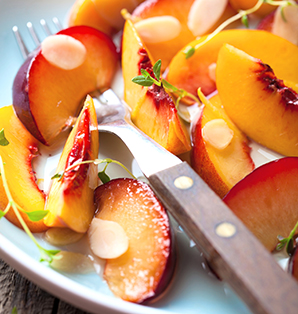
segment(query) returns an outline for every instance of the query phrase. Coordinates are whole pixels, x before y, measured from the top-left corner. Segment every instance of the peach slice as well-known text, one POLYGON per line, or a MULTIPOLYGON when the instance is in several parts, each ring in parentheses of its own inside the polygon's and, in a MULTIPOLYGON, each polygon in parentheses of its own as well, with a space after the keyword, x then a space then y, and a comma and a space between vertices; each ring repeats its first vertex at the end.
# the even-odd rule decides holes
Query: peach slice
MULTIPOLYGON (((196 35, 190 30, 188 25, 189 19, 189 14, 193 5, 196 1, 192 0, 147 0, 138 6, 134 11, 131 18, 137 29, 140 22, 154 18, 158 18, 162 19, 167 16, 175 19, 180 25, 180 32, 173 37, 166 38, 161 43, 158 39, 155 43, 154 38, 159 39, 159 36, 152 35, 152 40, 145 40, 146 38, 141 36, 148 50, 152 56, 153 63, 160 59, 162 60, 162 71, 167 67, 171 60, 179 50, 191 41, 195 39, 196 35)), ((223 21, 235 13, 229 4, 214 24, 204 31, 204 33, 208 33, 214 29, 223 21)), ((149 27, 146 33, 149 36, 151 32, 149 27)), ((190 25, 192 26, 194 18, 192 16, 190 25)), ((192 12, 191 16, 196 15, 196 12, 192 12)), ((161 25, 159 29, 164 29, 161 25)), ((171 35, 172 31, 167 33, 171 35)), ((205 15, 209 15, 207 11, 205 15)), ((159 32, 163 34, 163 31, 159 32)))
POLYGON ((118 297, 130 302, 141 303, 151 301, 159 296, 163 293, 171 280, 175 269, 176 259, 174 240, 170 227, 170 223, 166 211, 147 184, 137 180, 136 179, 116 179, 98 187, 95 191, 95 200, 98 212, 96 218, 117 223, 123 228, 129 241, 128 250, 118 258, 107 260, 104 272, 104 277, 113 293, 118 297))
POLYGON ((298 179, 298 158, 294 157, 287 157, 266 164, 259 167, 233 187, 223 200, 230 208, 244 223, 264 245, 270 251, 274 250, 278 242, 277 236, 288 237, 298 220, 297 177, 298 179))
MULTIPOLYGON (((198 87, 201 87, 203 93, 207 95, 216 90, 216 85, 213 76, 209 74, 210 66, 217 62, 218 52, 223 44, 227 43, 236 47, 272 66, 275 70, 277 76, 282 79, 294 82, 298 82, 298 65, 296 61, 298 54, 298 47, 290 43, 286 40, 280 37, 265 31, 255 30, 235 29, 221 32, 197 49, 194 55, 187 60, 184 52, 185 48, 178 52, 169 65, 169 70, 167 76, 167 80, 176 87, 182 88, 195 95, 198 87)), ((203 36, 201 39, 191 42, 188 46, 193 47, 207 39, 203 36)))
POLYGON ((213 96, 209 101, 202 94, 198 94, 205 105, 197 121, 192 127, 192 143, 193 147, 191 155, 191 164, 194 169, 213 190, 221 197, 222 197, 239 181, 254 169, 254 164, 250 156, 249 140, 247 138, 228 117, 221 105, 221 102, 218 95, 213 96))
POLYGON ((231 119, 247 136, 265 146, 283 155, 290 156, 298 156, 298 94, 292 89, 285 86, 283 82, 277 78, 271 68, 260 60, 252 57, 240 50, 226 44, 220 50, 218 57, 216 76, 217 87, 222 104, 231 119))
POLYGON ((75 125, 68 138, 59 161, 56 173, 64 172, 63 176, 59 179, 53 179, 52 185, 47 199, 45 208, 50 211, 44 220, 45 224, 50 227, 67 227, 79 233, 87 232, 95 211, 93 200, 93 193, 98 183, 97 166, 93 164, 82 164, 68 170, 71 167, 76 163, 96 159, 98 155, 99 143, 96 114, 92 98, 88 95, 85 104, 81 112, 75 125))
POLYGON ((130 11, 134 10, 137 5, 145 0, 118 0, 114 1, 106 0, 77 0, 73 5, 70 11, 68 21, 68 25, 71 26, 85 25, 93 27, 109 35, 112 35, 118 31, 121 30, 124 24, 124 21, 121 15, 121 10, 125 8, 130 11))
MULTIPOLYGON (((18 117, 26 127, 32 135, 44 144, 50 144, 61 131, 71 125, 74 116, 75 118, 81 108, 81 102, 87 94, 98 89, 106 88, 110 86, 112 79, 117 69, 118 57, 115 46, 111 39, 102 32, 86 26, 79 26, 66 29, 53 36, 65 35, 80 42, 86 49, 86 56, 83 63, 74 69, 70 70, 65 70, 60 68, 55 64, 49 63, 43 54, 42 49, 38 49, 35 53, 28 58, 17 73, 13 86, 13 104, 18 117)), ((75 48, 74 52, 78 52, 75 48)))
MULTIPOLYGON (((0 146, 0 154, 4 164, 5 173, 9 189, 13 198, 17 204, 27 211, 37 211, 44 210, 45 200, 45 194, 38 188, 31 163, 32 159, 38 155, 39 144, 37 140, 29 133, 16 116, 11 105, 0 109, 0 126, 4 129, 5 135, 9 142, 8 146, 0 146)), ((31 221, 25 213, 20 213, 30 230, 35 233, 43 232, 48 229, 42 220, 37 222, 31 221)), ((8 204, 8 200, 4 189, 2 179, 0 179, 0 210, 4 210, 8 204)), ((21 228, 21 226, 13 210, 11 208, 5 217, 15 225, 21 228)))
MULTIPOLYGON (((246 10, 251 8, 255 6, 258 0, 229 0, 229 1, 233 8, 237 11, 242 10, 246 10)), ((260 16, 264 16, 268 14, 276 9, 276 7, 271 5, 267 4, 264 3, 256 13, 256 14, 260 16)))
POLYGON ((179 118, 175 105, 171 97, 165 92, 164 88, 155 85, 148 87, 144 87, 136 84, 131 81, 133 78, 141 74, 141 68, 153 73, 153 69, 150 57, 146 49, 138 35, 131 21, 127 20, 124 28, 123 39, 122 59, 124 84, 124 99, 132 109, 131 117, 134 124, 145 133, 165 148, 174 154, 180 154, 190 150, 190 142, 189 135, 185 126, 179 118))

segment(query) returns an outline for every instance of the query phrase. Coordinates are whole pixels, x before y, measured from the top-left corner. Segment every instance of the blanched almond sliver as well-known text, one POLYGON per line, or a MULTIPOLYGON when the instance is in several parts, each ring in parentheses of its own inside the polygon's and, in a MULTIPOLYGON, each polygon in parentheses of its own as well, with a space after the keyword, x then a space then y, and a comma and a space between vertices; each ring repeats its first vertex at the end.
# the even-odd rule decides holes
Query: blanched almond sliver
POLYGON ((209 77, 212 81, 216 82, 216 63, 211 63, 208 68, 208 73, 209 77))
POLYGON ((41 47, 41 52, 42 54, 48 62, 57 67, 66 70, 71 70, 76 68, 80 66, 85 61, 87 52, 85 46, 78 40, 70 36, 64 35, 53 35, 48 37, 42 42, 41 47))
POLYGON ((119 257, 127 251, 129 243, 128 238, 123 228, 116 222, 94 218, 91 223, 88 233, 90 245, 92 252, 99 257, 105 259, 111 259, 119 257))
POLYGON ((56 255, 51 264, 51 268, 52 267, 58 270, 67 272, 71 273, 82 274, 86 274, 95 271, 95 269, 93 265, 93 263, 90 258, 82 254, 65 251, 61 251, 56 255))
POLYGON ((296 45, 298 45, 298 7, 289 5, 283 8, 283 12, 285 19, 283 18, 280 6, 276 11, 272 28, 272 33, 279 36, 284 38, 296 45))
POLYGON ((158 43, 167 41, 176 38, 179 34, 181 30, 181 25, 178 19, 171 16, 159 16, 155 17, 149 18, 136 22, 134 25, 139 35, 145 43, 158 43))
POLYGON ((202 130, 202 136, 205 142, 209 143, 211 145, 215 148, 221 150, 225 149, 230 143, 232 141, 234 134, 233 130, 230 129, 226 122, 222 119, 215 119, 206 123, 202 130))
POLYGON ((192 5, 188 15, 188 20, 187 24, 194 36, 200 36, 204 34, 212 27, 213 27, 222 15, 228 3, 228 0, 195 0, 192 5))
POLYGON ((50 228, 50 229, 46 231, 45 236, 46 241, 53 245, 58 246, 62 246, 74 243, 79 241, 84 235, 85 234, 79 233, 67 228, 50 228))

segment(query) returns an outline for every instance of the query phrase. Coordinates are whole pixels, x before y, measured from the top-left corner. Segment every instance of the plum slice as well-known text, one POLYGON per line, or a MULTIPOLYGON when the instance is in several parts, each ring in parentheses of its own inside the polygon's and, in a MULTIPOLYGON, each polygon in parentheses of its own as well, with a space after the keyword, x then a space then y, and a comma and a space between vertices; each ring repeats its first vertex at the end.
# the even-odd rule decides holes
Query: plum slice
POLYGON ((86 49, 86 57, 84 62, 79 66, 71 70, 66 70, 58 67, 50 63, 44 56, 41 47, 31 54, 21 67, 15 78, 13 86, 13 102, 14 108, 18 117, 33 136, 44 144, 50 144, 60 132, 71 125, 74 117, 76 117, 81 110, 83 101, 87 94, 99 89, 105 89, 109 87, 117 69, 118 57, 115 46, 110 37, 103 33, 90 27, 84 26, 76 26, 61 31, 53 36, 64 35, 69 36, 81 42, 86 49))

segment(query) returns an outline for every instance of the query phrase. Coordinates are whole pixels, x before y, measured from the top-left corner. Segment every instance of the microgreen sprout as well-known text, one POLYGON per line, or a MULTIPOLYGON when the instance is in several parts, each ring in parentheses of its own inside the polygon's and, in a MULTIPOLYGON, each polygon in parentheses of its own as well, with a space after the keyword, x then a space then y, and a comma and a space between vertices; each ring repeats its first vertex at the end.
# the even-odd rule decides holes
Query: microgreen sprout
POLYGON ((92 163, 96 165, 106 163, 106 165, 102 171, 98 172, 98 176, 104 184, 111 180, 110 179, 108 175, 107 175, 105 171, 106 171, 108 164, 114 163, 119 165, 125 170, 135 179, 137 179, 136 178, 127 167, 126 168, 123 164, 116 160, 113 160, 109 158, 104 158, 106 159, 100 159, 88 160, 80 162, 75 163, 63 171, 61 171, 58 173, 54 174, 51 178, 52 179, 58 179, 58 182, 62 180, 65 173, 75 168, 80 165, 86 164, 90 164, 92 163))
POLYGON ((263 0, 258 0, 258 2, 251 8, 247 10, 239 10, 239 12, 235 15, 225 21, 220 25, 202 41, 201 41, 193 47, 191 46, 187 46, 184 50, 185 58, 187 59, 193 56, 195 52, 195 51, 208 42, 219 33, 223 30, 229 25, 238 20, 241 20, 244 26, 248 28, 249 27, 248 16, 249 15, 258 11, 261 6, 265 3, 269 4, 273 6, 280 6, 281 8, 281 13, 284 20, 286 21, 283 9, 287 6, 297 6, 297 4, 292 1, 285 1, 263 0))
POLYGON ((50 264, 54 259, 56 254, 60 252, 59 250, 47 250, 42 247, 37 241, 31 232, 24 220, 20 212, 21 211, 27 214, 28 218, 33 221, 38 221, 44 218, 48 211, 35 211, 29 212, 22 209, 14 200, 9 189, 5 174, 4 164, 1 155, 0 158, 0 169, 1 177, 6 195, 8 199, 8 203, 4 211, 0 213, 1 213, 0 218, 6 215, 9 210, 12 209, 16 216, 22 227, 29 237, 32 240, 39 250, 41 255, 40 261, 45 261, 50 264))
POLYGON ((161 65, 161 60, 158 60, 153 66, 153 72, 155 77, 152 76, 147 70, 143 69, 141 69, 141 75, 137 76, 132 79, 132 82, 142 86, 151 86, 154 84, 158 86, 163 86, 167 92, 175 94, 177 96, 176 103, 176 108, 178 108, 180 102, 184 97, 188 97, 195 101, 195 102, 200 103, 199 99, 197 97, 183 89, 178 88, 174 86, 164 79, 160 77, 161 65))
POLYGON ((286 252, 290 255, 291 255, 294 247, 294 241, 293 239, 295 234, 298 227, 298 221, 295 226, 291 232, 290 233, 288 237, 284 238, 279 235, 278 238, 279 243, 277 244, 276 249, 279 251, 283 249, 284 247, 286 248, 286 252))

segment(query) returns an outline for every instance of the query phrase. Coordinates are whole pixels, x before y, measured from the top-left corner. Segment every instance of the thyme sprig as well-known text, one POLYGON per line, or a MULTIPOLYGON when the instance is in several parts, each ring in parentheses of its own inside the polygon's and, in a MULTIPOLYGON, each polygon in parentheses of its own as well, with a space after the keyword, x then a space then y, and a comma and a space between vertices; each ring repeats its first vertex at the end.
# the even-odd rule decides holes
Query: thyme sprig
POLYGON ((109 158, 104 158, 106 159, 97 159, 89 160, 78 162, 75 163, 63 171, 61 171, 55 174, 50 178, 53 179, 58 179, 58 182, 62 180, 65 173, 75 168, 80 165, 86 164, 90 164, 92 163, 96 165, 106 163, 105 167, 102 171, 98 172, 98 176, 104 184, 111 180, 110 179, 108 175, 106 173, 107 166, 112 163, 116 164, 120 166, 126 171, 135 179, 137 179, 136 178, 127 167, 120 162, 109 158))
POLYGON ((264 3, 269 4, 273 6, 280 6, 281 8, 281 13, 284 20, 286 21, 284 14, 284 8, 290 5, 292 6, 296 6, 298 5, 291 1, 284 1, 262 0, 258 0, 258 2, 252 8, 245 10, 239 10, 239 12, 235 15, 225 21, 220 25, 202 41, 193 47, 191 46, 187 46, 184 50, 185 58, 187 59, 193 56, 195 52, 195 51, 208 42, 219 33, 223 30, 229 25, 238 20, 241 20, 242 24, 246 27, 248 28, 249 27, 248 16, 249 15, 259 10, 259 9, 264 3))
POLYGON ((175 104, 176 108, 178 108, 180 102, 184 97, 188 97, 195 101, 195 102, 200 103, 199 99, 197 97, 183 89, 178 88, 171 84, 160 76, 161 66, 161 60, 158 60, 153 66, 153 70, 154 76, 151 75, 147 70, 143 69, 141 69, 141 75, 137 76, 132 79, 132 82, 142 86, 146 86, 148 87, 153 85, 154 84, 158 86, 163 86, 166 91, 167 92, 175 94, 177 97, 175 104))
POLYGON ((288 237, 284 238, 283 237, 279 235, 278 237, 278 241, 279 241, 276 247, 276 250, 280 251, 281 250, 285 247, 286 248, 286 252, 290 255, 292 254, 294 246, 294 239, 293 239, 295 235, 296 231, 298 227, 298 221, 290 233, 288 237))

